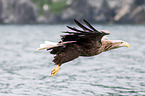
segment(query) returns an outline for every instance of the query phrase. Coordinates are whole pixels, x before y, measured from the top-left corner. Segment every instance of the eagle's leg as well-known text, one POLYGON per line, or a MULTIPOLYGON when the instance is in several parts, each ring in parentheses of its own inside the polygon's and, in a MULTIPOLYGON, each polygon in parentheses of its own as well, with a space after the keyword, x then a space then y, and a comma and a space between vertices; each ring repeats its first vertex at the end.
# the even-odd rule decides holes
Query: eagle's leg
POLYGON ((55 76, 58 72, 60 67, 58 64, 57 67, 53 69, 51 73, 53 75, 51 76, 55 76))

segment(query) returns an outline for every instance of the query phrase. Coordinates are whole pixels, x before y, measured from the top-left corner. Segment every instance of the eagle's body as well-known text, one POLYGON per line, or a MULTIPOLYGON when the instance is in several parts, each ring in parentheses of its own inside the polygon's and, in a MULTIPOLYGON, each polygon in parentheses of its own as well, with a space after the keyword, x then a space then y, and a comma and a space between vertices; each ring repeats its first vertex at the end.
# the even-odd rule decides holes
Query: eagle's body
POLYGON ((65 35, 61 35, 61 41, 57 44, 55 43, 49 44, 52 43, 47 41, 47 43, 41 45, 41 48, 37 49, 40 50, 44 49, 51 50, 50 54, 55 54, 55 56, 53 62, 57 65, 58 65, 52 72, 52 76, 56 75, 58 71, 60 66, 64 63, 72 60, 79 57, 80 56, 92 56, 97 55, 103 52, 113 49, 118 48, 124 46, 129 47, 129 44, 127 42, 121 41, 112 40, 104 39, 103 37, 110 34, 110 32, 103 30, 99 31, 92 27, 85 19, 84 22, 89 28, 86 27, 80 23, 76 20, 74 18, 75 23, 84 30, 79 30, 73 27, 66 26, 73 31, 70 31, 72 32, 67 31, 65 35))

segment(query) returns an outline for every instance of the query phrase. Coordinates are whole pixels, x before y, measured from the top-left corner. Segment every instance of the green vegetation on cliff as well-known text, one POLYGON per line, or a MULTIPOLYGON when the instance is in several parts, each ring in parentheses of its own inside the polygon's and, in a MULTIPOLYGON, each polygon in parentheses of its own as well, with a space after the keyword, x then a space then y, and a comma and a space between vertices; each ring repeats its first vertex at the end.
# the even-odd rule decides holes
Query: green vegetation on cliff
POLYGON ((56 14, 62 13, 60 12, 67 6, 66 1, 68 0, 55 0, 57 1, 49 0, 32 0, 32 3, 33 1, 36 5, 37 3, 37 5, 39 8, 38 7, 39 10, 38 11, 39 15, 43 15, 44 11, 47 13, 51 13, 52 12, 56 14), (45 5, 47 8, 47 10, 45 10, 45 5))

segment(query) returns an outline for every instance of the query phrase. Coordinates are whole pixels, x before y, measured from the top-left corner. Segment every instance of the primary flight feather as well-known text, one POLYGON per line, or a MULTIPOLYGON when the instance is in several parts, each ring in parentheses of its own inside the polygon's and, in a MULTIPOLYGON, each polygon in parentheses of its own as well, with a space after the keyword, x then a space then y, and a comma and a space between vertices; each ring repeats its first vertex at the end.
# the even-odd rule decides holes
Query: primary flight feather
POLYGON ((109 35, 110 33, 109 31, 103 30, 98 30, 96 29, 84 19, 83 21, 87 26, 87 27, 81 24, 81 23, 74 19, 74 22, 83 30, 78 29, 74 27, 67 26, 68 28, 72 30, 73 31, 67 31, 62 33, 66 33, 65 35, 61 35, 61 40, 59 43, 55 43, 47 41, 46 40, 45 44, 41 44, 39 49, 38 47, 38 51, 39 50, 45 49, 50 50, 50 53, 55 55, 53 62, 58 66, 52 70, 52 76, 56 75, 58 72, 59 68, 62 64, 72 60, 79 57, 80 56, 92 56, 97 55, 103 52, 113 49, 121 47, 129 47, 129 44, 126 42, 119 40, 108 40, 105 35, 109 35))

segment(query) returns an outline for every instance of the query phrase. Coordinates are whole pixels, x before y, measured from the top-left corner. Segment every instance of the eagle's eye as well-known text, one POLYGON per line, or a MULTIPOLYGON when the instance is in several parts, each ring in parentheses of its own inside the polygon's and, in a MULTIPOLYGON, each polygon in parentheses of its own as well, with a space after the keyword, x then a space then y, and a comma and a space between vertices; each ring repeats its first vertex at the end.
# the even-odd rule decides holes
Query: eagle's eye
POLYGON ((123 44, 123 42, 120 43, 123 44))

